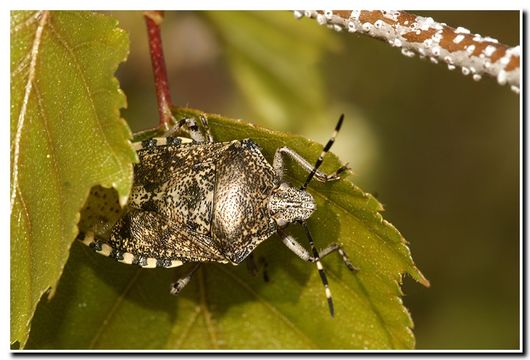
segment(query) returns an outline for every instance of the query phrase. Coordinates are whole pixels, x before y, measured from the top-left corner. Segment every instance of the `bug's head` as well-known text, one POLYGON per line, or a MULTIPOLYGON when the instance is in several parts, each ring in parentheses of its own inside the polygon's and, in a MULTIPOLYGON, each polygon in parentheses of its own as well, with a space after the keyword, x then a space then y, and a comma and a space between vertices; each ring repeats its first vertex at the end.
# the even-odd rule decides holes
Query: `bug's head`
POLYGON ((316 208, 315 202, 311 194, 303 190, 292 187, 286 183, 283 183, 274 190, 269 200, 268 208, 271 215, 274 219, 279 227, 283 227, 290 223, 297 222, 303 222, 309 218, 316 208))

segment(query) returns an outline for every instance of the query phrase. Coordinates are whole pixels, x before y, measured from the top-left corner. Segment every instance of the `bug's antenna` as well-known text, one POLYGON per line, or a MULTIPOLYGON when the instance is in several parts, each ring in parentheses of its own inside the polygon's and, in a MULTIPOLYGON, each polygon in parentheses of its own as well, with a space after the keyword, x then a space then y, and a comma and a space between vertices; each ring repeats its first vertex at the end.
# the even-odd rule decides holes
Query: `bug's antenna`
POLYGON ((301 223, 304 230, 309 241, 310 245, 320 277, 325 289, 325 292, 328 304, 331 317, 334 317, 334 307, 331 292, 328 285, 328 281, 326 276, 317 250, 314 244, 311 234, 307 225, 305 222, 301 223))
MULTIPOLYGON (((341 114, 332 136, 328 141, 316 162, 311 172, 308 176, 305 182, 299 190, 305 190, 313 177, 322 163, 325 155, 330 149, 333 144, 338 133, 342 125, 344 117, 344 114, 341 114)), ((339 169, 335 172, 335 176, 347 169, 347 165, 345 165, 339 169)))

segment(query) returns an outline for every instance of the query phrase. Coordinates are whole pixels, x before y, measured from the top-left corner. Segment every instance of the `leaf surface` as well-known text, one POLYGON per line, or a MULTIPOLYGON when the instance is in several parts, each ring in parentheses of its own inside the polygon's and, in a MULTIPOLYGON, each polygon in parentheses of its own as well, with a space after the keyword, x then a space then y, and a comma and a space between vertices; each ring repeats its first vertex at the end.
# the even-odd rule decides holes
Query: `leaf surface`
MULTIPOLYGON (((306 263, 292 253, 274 235, 255 250, 255 259, 265 258, 268 265, 269 283, 260 276, 251 276, 243 263, 239 266, 213 264, 204 264, 177 298, 169 294, 169 284, 189 269, 189 264, 176 269, 139 269, 96 254, 82 244, 75 244, 56 295, 50 302, 43 300, 36 315, 28 348, 85 349, 89 348, 102 349, 410 349, 414 347, 411 318, 401 299, 400 281, 405 273, 427 286, 427 281, 413 263, 408 247, 399 232, 379 215, 382 207, 377 200, 354 185, 351 174, 336 182, 323 184, 314 181, 308 186, 319 207, 308 222, 318 248, 335 241, 341 242, 359 272, 351 273, 334 254, 324 259, 323 263, 328 276, 336 310, 335 318, 330 318, 322 284, 314 264, 306 263)), ((211 115, 209 119, 214 136, 219 141, 250 138, 258 143, 270 162, 277 147, 288 145, 309 161, 315 161, 323 146, 304 138, 268 130, 240 122, 211 115)), ((286 171, 287 180, 295 184, 303 182, 307 174, 289 160, 286 171)), ((327 154, 322 170, 330 173, 341 165, 333 154, 327 154)), ((302 232, 294 225, 288 229, 301 243, 308 247, 302 232)), ((177 119, 187 115, 198 116, 198 111, 180 110, 175 113, 177 119)), ((337 141, 348 141, 339 135, 337 141)))
POLYGON ((136 158, 129 142, 130 132, 118 111, 127 104, 113 75, 119 63, 126 58, 128 51, 128 38, 113 19, 103 15, 85 12, 12 11, 11 16, 11 159, 11 342, 23 347, 28 337, 31 319, 40 297, 51 288, 51 296, 68 258, 71 245, 76 236, 80 210, 92 186, 96 184, 117 188, 123 203, 130 189, 132 178, 132 163, 136 158))
POLYGON ((313 121, 318 121, 327 101, 322 73, 318 66, 326 51, 339 49, 340 44, 332 34, 305 22, 298 22, 290 12, 280 11, 213 11, 205 13, 223 47, 226 60, 241 93, 238 102, 247 102, 265 125, 272 128, 297 129, 294 120, 311 116, 313 121))

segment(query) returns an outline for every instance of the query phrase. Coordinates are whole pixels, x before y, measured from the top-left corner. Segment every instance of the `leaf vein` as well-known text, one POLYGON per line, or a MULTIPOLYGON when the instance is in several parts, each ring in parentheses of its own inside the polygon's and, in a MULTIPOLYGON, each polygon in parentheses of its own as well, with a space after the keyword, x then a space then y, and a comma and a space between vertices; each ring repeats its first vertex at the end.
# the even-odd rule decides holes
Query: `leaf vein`
POLYGON ((41 15, 41 14, 45 12, 46 11, 38 11, 33 14, 33 15, 26 19, 21 23, 18 24, 12 28, 10 32, 12 35, 15 34, 23 29, 23 28, 31 26, 32 24, 36 22, 41 15))
MULTIPOLYGON (((88 83, 87 78, 82 66, 80 65, 77 57, 72 49, 72 48, 55 28, 51 22, 50 22, 49 26, 51 33, 58 41, 61 46, 65 49, 75 65, 82 81, 85 90, 87 94, 87 99, 90 104, 90 107, 93 113, 96 120, 97 128, 102 136, 103 140, 110 149, 113 149, 105 133, 102 121, 96 109, 96 104, 94 103, 94 99, 93 95, 90 90, 88 83)), ((114 162, 119 168, 120 162, 116 155, 114 151, 110 151, 111 157, 114 162)))
MULTIPOLYGON (((60 216, 64 217, 65 212, 65 204, 63 200, 63 194, 59 179, 62 178, 60 170, 58 164, 58 159, 56 147, 54 145, 50 131, 49 126, 48 117, 44 108, 41 95, 37 84, 35 84, 35 96, 37 100, 38 108, 41 115, 42 121, 46 136, 46 140, 50 154, 50 158, 53 165, 52 167, 55 174, 54 181, 57 193, 57 198, 59 205, 59 210, 60 216)), ((60 219, 52 219, 58 221, 61 230, 61 234, 65 235, 64 226, 65 222, 60 219)))
MULTIPOLYGON (((23 211, 21 211, 26 219, 27 229, 28 233, 32 233, 32 227, 31 218, 30 218, 26 203, 23 197, 19 187, 17 186, 16 190, 18 194, 19 203, 23 211)), ((32 253, 32 249, 28 243, 27 249, 28 249, 27 260, 30 264, 34 259, 32 253)), ((33 288, 34 288, 31 275, 27 282, 29 289, 29 295, 33 294, 33 288)), ((32 320, 29 317, 27 320, 26 326, 29 326, 29 322, 32 320)), ((29 311, 30 315, 34 311, 29 311)), ((30 307, 31 308, 31 304, 30 307)))
MULTIPOLYGON (((380 242, 384 246, 389 249, 406 263, 411 263, 410 254, 402 254, 399 250, 394 247, 399 246, 406 246, 405 238, 400 234, 400 242, 394 242, 385 240, 381 234, 369 224, 360 217, 354 212, 346 208, 337 202, 327 196, 321 192, 315 191, 314 193, 323 200, 333 204, 337 209, 341 210, 345 213, 350 214, 354 218, 361 224, 367 228, 380 242)), ((389 226, 396 231, 398 230, 384 219, 383 220, 386 226, 389 226)), ((374 213, 381 216, 380 212, 376 210, 374 213)), ((409 271, 405 270, 399 273, 401 274, 409 271)), ((342 193, 337 192, 337 196, 342 193)), ((293 178, 288 176, 289 180, 293 178)), ((414 264, 409 264, 413 267, 414 267, 414 264)))
POLYGON ((19 61, 15 68, 11 73, 11 78, 14 79, 20 75, 24 69, 25 69, 30 65, 31 61, 31 53, 27 53, 25 57, 19 61))
MULTIPOLYGON (((391 347, 394 348, 394 344, 392 335, 387 327, 387 323, 379 311, 377 307, 373 302, 366 289, 363 283, 357 276, 352 276, 358 284, 362 292, 363 297, 365 297, 369 305, 372 310, 385 333, 386 334, 391 347)), ((340 281, 339 277, 332 271, 326 271, 329 277, 353 294, 360 295, 356 292, 343 281, 340 281)))
POLYGON ((109 325, 110 321, 117 311, 119 307, 137 279, 138 279, 141 269, 137 269, 137 270, 121 293, 117 298, 103 321, 96 334, 95 334, 88 347, 91 349, 94 349, 96 345, 104 331, 109 325))
MULTIPOLYGON (((196 322, 201 312, 201 308, 199 306, 194 313, 192 315, 191 319, 185 327, 183 331, 179 337, 176 341, 174 345, 174 348, 179 348, 183 345, 182 344, 196 322)), ((174 326, 173 331, 177 328, 181 328, 179 327, 175 327, 174 326)))
POLYGON ((13 173, 11 182, 12 186, 10 204, 10 212, 12 211, 17 193, 16 189, 18 188, 18 171, 20 152, 20 147, 21 139, 26 117, 27 107, 32 89, 35 73, 37 58, 42 38, 42 34, 48 18, 48 12, 44 12, 35 33, 35 37, 32 45, 31 54, 31 60, 29 68, 28 77, 25 87, 24 98, 23 97, 22 107, 17 122, 17 128, 14 140, 13 163, 12 171, 13 173))
POLYGON ((212 319, 211 314, 208 309, 208 305, 206 297, 206 288, 204 276, 204 272, 201 268, 199 278, 200 305, 202 314, 203 313, 208 332, 210 340, 214 349, 219 349, 216 333, 212 319))
POLYGON ((261 303, 266 307, 278 318, 282 321, 296 333, 308 343, 311 348, 319 348, 312 339, 308 338, 305 334, 299 327, 283 314, 282 314, 280 310, 260 296, 256 292, 237 276, 231 272, 224 269, 223 266, 216 266, 223 272, 230 277, 236 282, 244 289, 253 296, 261 303))

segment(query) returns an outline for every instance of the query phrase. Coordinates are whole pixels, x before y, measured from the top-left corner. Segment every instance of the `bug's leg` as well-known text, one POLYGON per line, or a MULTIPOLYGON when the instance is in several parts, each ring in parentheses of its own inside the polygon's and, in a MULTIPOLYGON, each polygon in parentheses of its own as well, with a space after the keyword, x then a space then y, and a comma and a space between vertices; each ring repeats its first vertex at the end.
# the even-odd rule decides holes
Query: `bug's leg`
MULTIPOLYGON (((283 243, 300 258, 305 261, 312 262, 316 263, 317 268, 323 285, 325 290, 325 293, 331 317, 335 316, 334 315, 334 309, 332 297, 331 292, 329 288, 328 281, 326 276, 321 262, 320 261, 320 257, 313 243, 313 241, 309 234, 308 238, 310 243, 312 254, 310 253, 290 235, 288 235, 280 231, 278 231, 283 243)), ((307 235, 308 231, 307 226, 304 226, 307 235)))
POLYGON ((319 251, 319 254, 321 259, 334 252, 336 252, 341 256, 342 260, 347 267, 350 271, 355 272, 359 271, 359 268, 355 267, 344 250, 341 244, 337 243, 333 243, 331 244, 325 248, 319 251))
POLYGON ((171 129, 166 135, 170 134, 183 127, 185 125, 188 129, 191 137, 195 142, 208 144, 213 142, 213 138, 211 134, 207 119, 205 115, 200 115, 200 120, 203 127, 204 133, 202 132, 194 118, 185 118, 180 120, 176 126, 175 129, 171 129))
POLYGON ((164 137, 168 137, 173 136, 173 134, 179 131, 182 127, 186 126, 188 130, 190 136, 195 142, 200 143, 204 143, 206 142, 205 138, 197 124, 195 120, 191 118, 182 118, 176 125, 170 129, 165 133, 164 132, 164 137))
MULTIPOLYGON (((282 179, 283 175, 283 171, 284 167, 282 155, 287 155, 295 161, 305 170, 311 174, 314 170, 314 176, 318 181, 325 182, 339 179, 339 175, 343 172, 348 169, 347 163, 331 174, 326 174, 315 169, 315 167, 300 155, 293 150, 287 147, 283 147, 276 150, 275 155, 273 161, 273 167, 278 178, 282 179)), ((322 161, 323 157, 327 151, 323 151, 317 161, 318 167, 322 161)))
POLYGON ((308 262, 315 262, 316 259, 310 254, 308 250, 303 247, 293 236, 287 234, 282 231, 278 231, 278 235, 279 235, 282 242, 285 246, 301 259, 308 262))
POLYGON ((290 235, 286 234, 282 231, 277 231, 283 243, 294 253, 300 258, 305 261, 317 263, 316 264, 318 271, 325 289, 325 292, 331 316, 333 317, 334 311, 333 303, 326 276, 322 264, 320 260, 325 257, 334 252, 338 252, 341 256, 343 261, 350 271, 354 272, 360 270, 353 266, 349 258, 343 249, 341 245, 337 243, 333 243, 319 252, 314 245, 311 235, 308 228, 305 224, 302 224, 311 247, 312 254, 299 243, 290 235))
POLYGON ((342 114, 332 136, 328 141, 314 165, 312 164, 293 150, 287 147, 282 147, 276 150, 273 161, 273 166, 277 178, 281 180, 283 177, 284 166, 283 161, 284 161, 283 156, 289 156, 301 166, 305 170, 310 173, 302 189, 302 190, 306 188, 310 180, 314 177, 319 181, 324 182, 340 179, 338 175, 348 169, 348 164, 344 165, 331 174, 326 174, 317 170, 323 162, 324 155, 329 151, 335 140, 335 138, 342 124, 343 118, 342 114))
POLYGON ((252 276, 256 276, 257 272, 258 272, 258 268, 254 258, 253 253, 251 253, 247 256, 246 261, 247 269, 252 276))
POLYGON ((268 264, 265 258, 266 257, 260 256, 259 261, 259 265, 261 266, 263 274, 263 279, 265 282, 269 282, 268 268, 268 264))
POLYGON ((197 263, 185 276, 180 278, 175 282, 171 284, 170 289, 170 293, 173 295, 177 295, 190 281, 195 271, 200 267, 201 263, 197 263))
POLYGON ((269 282, 269 278, 267 270, 268 268, 268 264, 265 258, 266 257, 260 256, 257 264, 254 258, 253 253, 251 253, 246 259, 247 268, 250 273, 252 276, 256 276, 259 271, 263 271, 263 278, 265 282, 269 282))
POLYGON ((96 242, 94 233, 90 231, 86 233, 82 231, 79 231, 78 236, 77 234, 76 240, 80 241, 87 246, 92 247, 94 246, 92 245, 96 242))
POLYGON ((196 122, 193 118, 186 118, 182 119, 178 122, 177 127, 180 128, 184 126, 185 125, 188 129, 191 137, 195 142, 200 143, 205 143, 206 141, 204 136, 196 122))
POLYGON ((214 142, 213 137, 210 130, 207 118, 204 114, 201 114, 200 116, 200 120, 203 127, 204 133, 205 131, 206 138, 205 142, 208 143, 212 143, 214 142))
MULTIPOLYGON (((313 252, 313 255, 307 250, 290 235, 285 234, 282 232, 278 232, 281 238, 283 243, 294 253, 300 258, 305 261, 312 262, 318 261, 313 252)), ((344 263, 350 271, 355 272, 360 270, 352 264, 351 261, 339 243, 333 243, 318 252, 319 256, 319 260, 323 258, 334 252, 338 252, 342 259, 344 263)))

